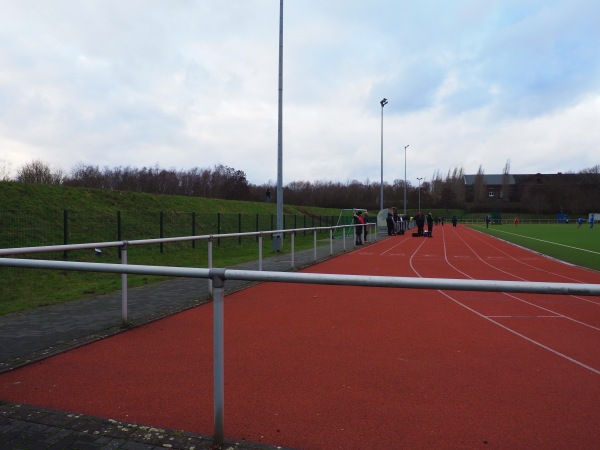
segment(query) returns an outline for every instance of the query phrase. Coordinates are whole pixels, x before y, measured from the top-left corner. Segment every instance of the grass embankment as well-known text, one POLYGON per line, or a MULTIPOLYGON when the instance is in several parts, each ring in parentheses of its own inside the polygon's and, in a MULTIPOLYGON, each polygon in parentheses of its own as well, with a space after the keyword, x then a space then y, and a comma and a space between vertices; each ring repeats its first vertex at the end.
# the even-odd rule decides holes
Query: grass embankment
POLYGON ((537 252, 574 264, 596 270, 600 270, 600 229, 590 229, 588 224, 583 224, 580 229, 575 222, 567 224, 519 224, 517 228, 513 225, 492 225, 488 228, 483 225, 473 225, 474 228, 507 241, 529 248, 537 252))
MULTIPOLYGON (((274 203, 234 201, 207 198, 143 194, 137 193, 0 182, 0 248, 9 248, 64 244, 64 211, 68 210, 68 243, 87 243, 158 238, 162 235, 168 237, 230 233, 236 233, 240 227, 244 231, 269 230, 276 211, 274 203), (121 239, 118 239, 117 211, 121 216, 121 239), (192 221, 196 225, 192 234, 192 221)), ((22 269, 0 267, 0 315, 12 312, 103 294, 120 289, 121 275, 62 271, 22 269)), ((206 241, 188 242, 162 245, 130 246, 128 252, 128 264, 138 264, 192 267, 208 267, 208 245, 206 241)), ((222 239, 213 243, 213 267, 223 267, 258 259, 258 249, 256 236, 241 239, 222 239)), ((312 226, 315 220, 325 216, 336 217, 340 210, 285 205, 284 210, 287 219, 286 228, 312 226)), ((67 256, 70 261, 85 261, 120 263, 118 248, 106 248, 98 258, 92 250, 70 251, 67 256)), ((132 287, 164 280, 164 277, 129 275, 127 284, 132 287)), ((62 260, 64 255, 60 252, 23 255, 18 257, 62 260)), ((312 235, 298 234, 296 241, 296 250, 312 246, 312 235)), ((272 255, 272 242, 266 236, 263 240, 263 256, 272 255)), ((289 244, 284 242, 283 252, 289 251, 289 244)))

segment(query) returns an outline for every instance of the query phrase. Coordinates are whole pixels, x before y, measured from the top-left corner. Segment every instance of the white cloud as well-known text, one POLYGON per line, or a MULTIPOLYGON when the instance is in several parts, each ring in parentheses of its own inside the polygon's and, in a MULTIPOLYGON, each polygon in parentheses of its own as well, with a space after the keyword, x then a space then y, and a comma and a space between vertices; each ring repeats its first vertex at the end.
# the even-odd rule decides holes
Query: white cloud
MULTIPOLYGON (((381 97, 390 99, 384 111, 384 177, 387 183, 404 176, 404 145, 410 144, 406 157, 409 182, 460 166, 473 173, 481 164, 487 173, 500 172, 509 158, 513 173, 575 171, 598 164, 599 133, 595 130, 600 104, 600 59, 595 45, 600 41, 600 11, 592 0, 487 1, 463 0, 446 4, 431 0, 408 5, 391 0, 350 1, 309 0, 284 3, 284 183, 296 180, 380 180, 381 97)), ((36 158, 67 170, 79 162, 111 167, 155 165, 183 169, 223 164, 245 171, 252 183, 276 180, 277 136, 277 76, 279 3, 265 0, 241 0, 230 2, 144 1, 0 0, 0 152, 14 169, 36 158)))

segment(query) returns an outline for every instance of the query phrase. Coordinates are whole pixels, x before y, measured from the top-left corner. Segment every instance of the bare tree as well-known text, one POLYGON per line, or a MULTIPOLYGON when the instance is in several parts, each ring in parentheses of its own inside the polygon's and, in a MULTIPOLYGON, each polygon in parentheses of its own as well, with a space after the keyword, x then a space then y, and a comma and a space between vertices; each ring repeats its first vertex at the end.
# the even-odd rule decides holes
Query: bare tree
POLYGON ((17 181, 25 183, 36 184, 47 184, 60 185, 63 179, 63 174, 60 169, 53 173, 49 166, 44 163, 40 160, 35 160, 30 163, 26 164, 17 170, 17 181))
POLYGON ((10 181, 11 163, 8 161, 4 160, 0 160, 0 181, 10 181))
POLYGON ((482 165, 480 165, 476 175, 474 179, 473 188, 474 202, 480 202, 484 201, 485 197, 485 187, 486 189, 484 178, 484 171, 482 165))
POLYGON ((502 196, 505 201, 509 201, 510 197, 510 170, 511 162, 508 158, 503 169, 503 173, 502 182, 503 185, 502 190, 502 196))

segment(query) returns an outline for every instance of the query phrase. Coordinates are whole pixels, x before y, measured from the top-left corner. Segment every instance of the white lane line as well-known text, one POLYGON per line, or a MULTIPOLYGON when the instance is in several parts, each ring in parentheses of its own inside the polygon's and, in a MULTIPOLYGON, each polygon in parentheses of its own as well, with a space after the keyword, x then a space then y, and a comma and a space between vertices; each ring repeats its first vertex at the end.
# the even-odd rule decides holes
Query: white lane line
MULTIPOLYGON (((555 314, 563 318, 598 331, 600 331, 600 328, 573 318, 531 302, 527 301, 524 299, 515 295, 507 293, 503 293, 504 295, 526 304, 550 313, 555 314)), ((524 281, 530 281, 494 266, 481 258, 477 252, 460 236, 458 236, 467 248, 482 262, 493 269, 524 281)), ((447 265, 453 266, 447 258, 446 257, 447 265)), ((444 252, 447 256, 445 242, 444 240, 444 252)), ((473 277, 465 274, 469 278, 473 279, 473 277)))
MULTIPOLYGON (((547 346, 512 329, 493 319, 464 304, 450 295, 443 291, 439 290, 437 291, 456 304, 497 326, 531 343, 564 359, 590 371, 596 375, 600 375, 600 370, 599 370, 547 346)), ((418 250, 418 247, 410 258, 410 265, 415 274, 420 278, 422 277, 412 264, 412 260, 418 250)), ((445 235, 442 229, 442 236, 444 248, 444 254, 447 255, 445 235)), ((448 265, 456 270, 458 270, 451 265, 447 259, 448 265)))
POLYGON ((522 334, 494 320, 463 304, 443 291, 437 291, 460 306, 470 311, 486 320, 521 338, 541 348, 550 352, 598 375, 600 375, 600 370, 594 368, 584 363, 566 355, 541 343, 522 334))
MULTIPOLYGON (((511 259, 523 265, 533 269, 539 272, 545 273, 574 282, 581 283, 585 283, 584 281, 577 279, 558 273, 549 271, 524 262, 524 260, 518 259, 511 255, 495 247, 489 243, 477 236, 477 239, 481 242, 504 254, 511 259)), ((579 296, 573 295, 569 297, 575 298, 594 305, 600 306, 600 301, 579 296)), ((519 246, 511 242, 503 241, 510 244, 534 253, 534 252, 529 249, 519 246)), ((572 266, 572 264, 566 263, 563 261, 553 259, 556 261, 572 266)), ((475 232, 489 236, 477 230, 471 229, 475 232)))
POLYGON ((494 229, 493 232, 503 233, 524 238, 551 244, 568 248, 580 251, 587 252, 595 254, 600 255, 600 252, 595 251, 576 247, 551 241, 541 239, 527 236, 520 234, 510 232, 503 230, 494 229))

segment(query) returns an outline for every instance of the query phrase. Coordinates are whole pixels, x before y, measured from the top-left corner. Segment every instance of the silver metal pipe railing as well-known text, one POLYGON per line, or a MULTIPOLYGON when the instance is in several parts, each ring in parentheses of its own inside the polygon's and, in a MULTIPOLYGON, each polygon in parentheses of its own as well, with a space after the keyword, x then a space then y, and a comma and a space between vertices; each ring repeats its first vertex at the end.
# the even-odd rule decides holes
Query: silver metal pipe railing
POLYGON ((110 272, 128 274, 161 275, 179 277, 208 278, 213 281, 213 321, 214 335, 213 348, 214 430, 213 439, 216 444, 222 444, 224 440, 224 292, 226 280, 238 280, 253 281, 362 286, 396 288, 478 291, 489 291, 600 296, 600 284, 557 283, 486 280, 425 278, 355 275, 276 272, 268 271, 255 271, 228 269, 209 269, 135 265, 57 261, 5 258, 0 258, 0 266, 97 272, 110 272))

